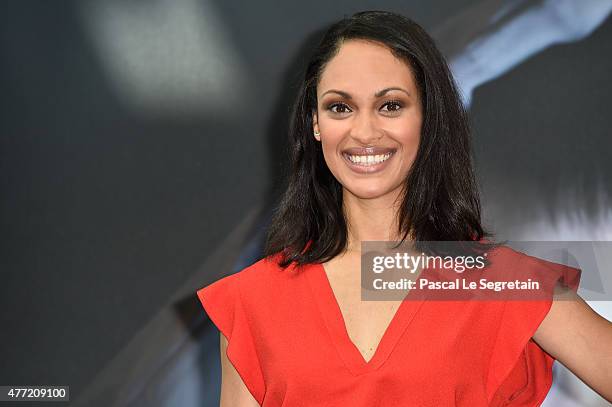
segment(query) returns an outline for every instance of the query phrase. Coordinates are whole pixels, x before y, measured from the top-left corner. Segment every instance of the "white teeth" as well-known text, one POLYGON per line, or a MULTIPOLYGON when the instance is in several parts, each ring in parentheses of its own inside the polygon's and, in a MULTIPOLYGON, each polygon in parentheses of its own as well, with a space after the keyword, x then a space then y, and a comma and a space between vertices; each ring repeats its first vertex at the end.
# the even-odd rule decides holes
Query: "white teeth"
POLYGON ((383 162, 387 160, 393 153, 388 153, 383 155, 347 155, 351 162, 364 166, 368 166, 378 164, 383 162))

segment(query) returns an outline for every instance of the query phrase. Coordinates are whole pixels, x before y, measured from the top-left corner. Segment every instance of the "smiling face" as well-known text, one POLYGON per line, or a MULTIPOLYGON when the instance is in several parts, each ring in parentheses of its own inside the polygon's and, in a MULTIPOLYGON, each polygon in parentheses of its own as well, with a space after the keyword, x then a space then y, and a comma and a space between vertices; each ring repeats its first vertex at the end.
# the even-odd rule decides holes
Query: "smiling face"
POLYGON ((317 87, 317 110, 313 116, 314 137, 321 142, 325 161, 332 174, 342 185, 345 190, 363 200, 388 196, 395 199, 416 157, 420 139, 422 119, 422 109, 415 80, 410 67, 406 62, 395 57, 388 48, 380 44, 363 40, 348 40, 343 43, 338 53, 328 63, 324 69, 317 87))

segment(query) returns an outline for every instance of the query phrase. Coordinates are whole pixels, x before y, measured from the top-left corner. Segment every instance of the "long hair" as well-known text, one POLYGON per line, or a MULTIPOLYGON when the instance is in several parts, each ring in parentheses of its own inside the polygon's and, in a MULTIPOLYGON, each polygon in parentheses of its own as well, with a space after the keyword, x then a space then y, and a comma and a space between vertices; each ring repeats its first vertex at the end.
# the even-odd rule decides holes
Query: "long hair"
POLYGON ((370 40, 385 45, 394 55, 407 63, 413 71, 421 98, 423 113, 421 139, 415 160, 404 182, 402 199, 397 218, 397 226, 403 242, 408 236, 415 241, 478 241, 491 234, 482 228, 479 194, 473 171, 469 121, 452 75, 444 58, 429 35, 416 23, 403 15, 382 11, 362 11, 334 23, 326 32, 308 62, 291 114, 289 133, 290 168, 285 190, 275 211, 268 232, 265 249, 265 256, 282 253, 279 263, 283 268, 294 261, 299 265, 330 260, 346 249, 348 232, 342 201, 342 186, 330 172, 324 160, 320 143, 314 139, 312 121, 317 105, 316 89, 325 66, 338 52, 343 42, 352 39, 370 40))

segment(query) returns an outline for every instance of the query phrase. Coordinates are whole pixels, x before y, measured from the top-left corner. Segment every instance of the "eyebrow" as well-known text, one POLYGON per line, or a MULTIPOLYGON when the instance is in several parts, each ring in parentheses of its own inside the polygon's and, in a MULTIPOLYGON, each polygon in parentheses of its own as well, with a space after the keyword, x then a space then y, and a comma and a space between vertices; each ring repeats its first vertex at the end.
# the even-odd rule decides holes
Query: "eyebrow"
MULTIPOLYGON (((410 92, 400 87, 389 87, 379 91, 374 94, 375 97, 380 97, 392 90, 397 90, 401 91, 405 93, 409 96, 411 96, 410 92)), ((347 99, 352 99, 352 97, 349 93, 342 91, 334 89, 330 89, 322 94, 321 97, 322 97, 328 93, 335 93, 340 95, 347 99)))

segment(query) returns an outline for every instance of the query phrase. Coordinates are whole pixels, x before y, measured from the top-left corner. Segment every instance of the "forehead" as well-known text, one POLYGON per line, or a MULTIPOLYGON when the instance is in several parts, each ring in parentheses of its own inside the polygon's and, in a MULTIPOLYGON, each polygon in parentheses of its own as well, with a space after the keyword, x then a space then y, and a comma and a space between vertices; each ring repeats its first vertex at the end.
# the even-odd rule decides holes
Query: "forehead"
POLYGON ((326 65, 321 75, 317 90, 319 94, 329 89, 339 89, 354 94, 370 95, 381 89, 393 86, 401 86, 415 92, 416 87, 411 69, 406 62, 394 56, 386 46, 371 41, 361 40, 348 40, 343 43, 338 52, 326 65))

